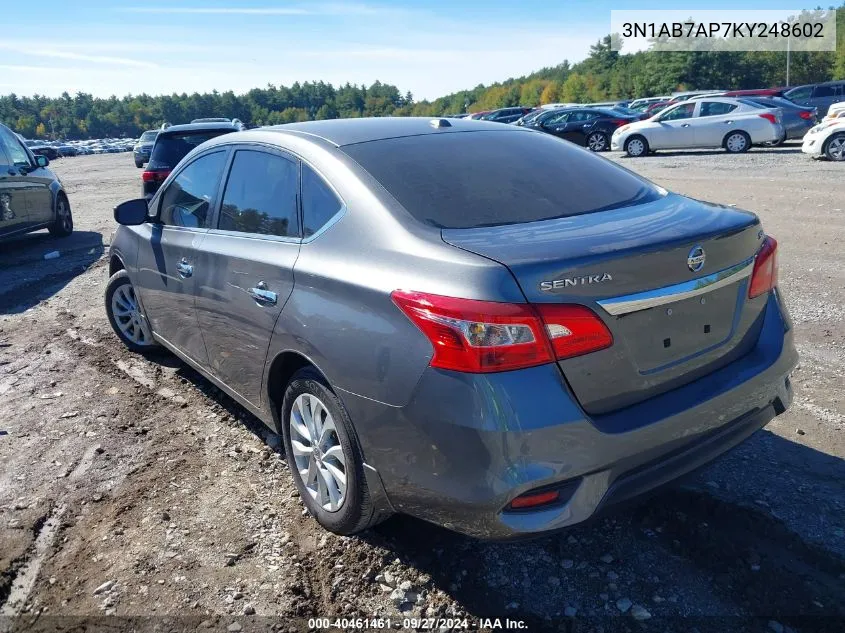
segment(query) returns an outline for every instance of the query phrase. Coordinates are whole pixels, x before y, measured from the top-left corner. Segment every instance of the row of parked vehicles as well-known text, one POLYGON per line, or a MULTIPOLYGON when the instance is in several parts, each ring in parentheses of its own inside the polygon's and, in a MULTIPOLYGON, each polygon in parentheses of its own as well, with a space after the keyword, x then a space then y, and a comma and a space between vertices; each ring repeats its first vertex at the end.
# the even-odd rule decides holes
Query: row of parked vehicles
POLYGON ((845 160, 841 149, 842 131, 838 123, 845 120, 845 82, 829 82, 810 86, 733 91, 694 91, 627 101, 586 104, 561 103, 547 104, 538 108, 514 107, 470 114, 452 115, 456 118, 477 119, 528 127, 546 132, 587 147, 593 151, 620 150, 633 157, 643 156, 660 149, 723 148, 730 153, 742 153, 756 145, 777 146, 789 140, 814 138, 814 143, 804 143, 804 152, 834 160, 845 160), (820 113, 826 113, 820 122, 820 113))
POLYGON ((46 156, 49 160, 53 160, 64 157, 110 153, 119 153, 131 151, 135 143, 135 139, 117 138, 93 139, 89 140, 51 141, 35 139, 25 139, 19 136, 33 154, 46 156))

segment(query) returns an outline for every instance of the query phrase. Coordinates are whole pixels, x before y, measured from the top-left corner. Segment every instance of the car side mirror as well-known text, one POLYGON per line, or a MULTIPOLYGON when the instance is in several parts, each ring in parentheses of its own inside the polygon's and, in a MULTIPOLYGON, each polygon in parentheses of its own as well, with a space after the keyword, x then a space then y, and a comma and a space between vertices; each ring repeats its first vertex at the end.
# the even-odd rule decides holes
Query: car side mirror
POLYGON ((36 163, 37 167, 42 168, 46 168, 49 164, 49 160, 46 156, 40 155, 35 155, 36 163))
POLYGON ((130 200, 120 204, 114 208, 114 217, 115 221, 122 225, 131 226, 135 226, 143 224, 148 220, 148 202, 145 198, 130 200))

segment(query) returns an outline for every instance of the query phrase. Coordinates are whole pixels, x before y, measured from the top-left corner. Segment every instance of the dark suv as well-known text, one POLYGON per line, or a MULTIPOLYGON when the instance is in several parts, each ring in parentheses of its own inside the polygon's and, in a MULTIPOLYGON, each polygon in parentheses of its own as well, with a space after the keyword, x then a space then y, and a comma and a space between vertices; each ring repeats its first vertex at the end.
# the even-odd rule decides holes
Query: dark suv
POLYGON ((834 103, 845 101, 845 81, 840 80, 815 84, 805 85, 796 87, 784 93, 783 96, 793 102, 799 105, 816 108, 819 116, 823 116, 827 113, 830 106, 834 103))
POLYGON ((142 176, 142 191, 145 198, 150 198, 154 195, 176 166, 190 151, 204 142, 215 137, 232 132, 243 130, 244 126, 238 119, 213 122, 193 122, 189 124, 171 126, 158 132, 155 142, 151 151, 148 165, 142 176))
POLYGON ((133 149, 134 160, 136 167, 141 168, 149 161, 152 148, 159 132, 158 130, 148 130, 143 133, 135 145, 133 149))

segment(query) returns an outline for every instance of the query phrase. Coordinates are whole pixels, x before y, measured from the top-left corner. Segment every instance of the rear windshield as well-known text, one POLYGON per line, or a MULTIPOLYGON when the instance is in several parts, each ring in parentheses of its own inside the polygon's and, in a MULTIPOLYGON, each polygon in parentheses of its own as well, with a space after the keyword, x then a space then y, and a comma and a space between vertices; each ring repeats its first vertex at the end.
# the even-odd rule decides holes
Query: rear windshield
POLYGON ((140 138, 141 141, 153 141, 155 140, 158 133, 157 131, 146 131, 148 132, 144 132, 140 138))
POLYGON ((470 228, 546 220, 644 203, 659 198, 662 194, 654 185, 630 172, 571 143, 543 133, 479 131, 411 136, 350 145, 341 148, 372 175, 418 221, 442 228, 470 228))
POLYGON ((148 169, 172 169, 192 150, 203 142, 226 133, 230 130, 203 130, 196 132, 189 132, 169 134, 161 134, 157 137, 151 153, 148 169))

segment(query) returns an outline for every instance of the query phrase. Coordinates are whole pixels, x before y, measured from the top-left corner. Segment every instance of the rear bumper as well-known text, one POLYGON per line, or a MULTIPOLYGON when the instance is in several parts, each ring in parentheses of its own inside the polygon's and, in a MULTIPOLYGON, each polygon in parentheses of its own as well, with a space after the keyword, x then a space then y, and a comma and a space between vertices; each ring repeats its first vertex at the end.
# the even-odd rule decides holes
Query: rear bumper
POLYGON ((789 376, 798 361, 787 319, 781 311, 775 292, 771 294, 758 344, 747 355, 704 378, 631 407, 590 419, 579 407, 555 364, 520 371, 483 375, 461 374, 433 369, 425 371, 409 404, 395 408, 347 393, 340 394, 354 419, 367 463, 377 470, 392 508, 478 538, 503 539, 543 533, 582 522, 603 509, 636 496, 696 469, 739 443, 791 405, 792 393, 789 376), (514 497, 539 487, 562 486, 562 503, 534 511, 511 512, 503 510, 514 497))

